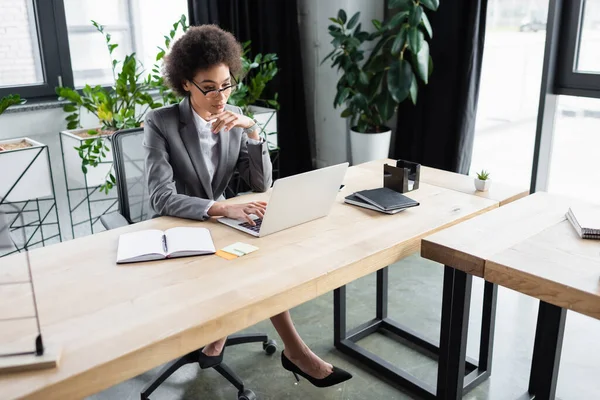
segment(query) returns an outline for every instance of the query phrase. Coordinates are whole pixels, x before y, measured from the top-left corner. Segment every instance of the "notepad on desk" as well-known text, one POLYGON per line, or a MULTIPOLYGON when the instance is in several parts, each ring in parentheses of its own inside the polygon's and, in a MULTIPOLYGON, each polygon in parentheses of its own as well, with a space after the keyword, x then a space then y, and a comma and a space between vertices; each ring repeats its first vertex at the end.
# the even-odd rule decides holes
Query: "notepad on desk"
POLYGON ((214 244, 209 230, 205 228, 183 227, 176 227, 165 231, 157 230, 146 230, 123 234, 119 238, 117 258, 117 264, 138 262, 190 256, 213 254, 216 252, 214 244))
POLYGON ((374 205, 361 199, 356 194, 352 194, 345 197, 344 201, 349 204, 369 209, 381 212, 388 214, 395 214, 405 210, 405 208, 401 208, 388 211, 385 211, 374 205))
POLYGON ((358 198, 375 206, 380 210, 386 212, 418 206, 418 202, 400 193, 388 188, 380 188, 360 191, 355 193, 358 198))
POLYGON ((600 240, 600 206, 594 206, 578 205, 570 207, 568 212, 566 213, 566 217, 582 239, 596 239, 600 240))

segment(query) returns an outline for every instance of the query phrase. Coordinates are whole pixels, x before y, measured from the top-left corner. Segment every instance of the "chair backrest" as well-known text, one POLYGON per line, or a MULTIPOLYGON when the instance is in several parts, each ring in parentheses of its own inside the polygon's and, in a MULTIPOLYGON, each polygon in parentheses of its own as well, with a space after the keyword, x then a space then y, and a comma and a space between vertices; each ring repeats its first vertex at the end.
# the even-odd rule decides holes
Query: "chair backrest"
POLYGON ((152 212, 150 205, 145 174, 145 156, 142 143, 143 141, 143 128, 135 128, 133 129, 122 130, 113 134, 111 139, 118 196, 119 211, 124 218, 130 223, 139 222, 151 218, 152 212))

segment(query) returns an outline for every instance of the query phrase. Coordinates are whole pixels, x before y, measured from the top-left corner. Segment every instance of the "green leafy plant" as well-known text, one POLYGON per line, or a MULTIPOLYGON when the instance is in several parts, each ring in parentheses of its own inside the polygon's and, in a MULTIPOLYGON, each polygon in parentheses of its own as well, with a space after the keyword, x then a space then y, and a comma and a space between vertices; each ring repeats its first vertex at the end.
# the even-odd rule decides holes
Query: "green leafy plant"
POLYGON ((329 19, 334 23, 329 28, 329 33, 333 38, 332 43, 334 50, 325 57, 322 63, 330 59, 333 67, 343 71, 338 82, 334 103, 335 108, 347 104, 341 114, 342 118, 351 118, 351 127, 357 131, 364 133, 374 133, 388 130, 385 124, 393 115, 399 104, 409 98, 416 105, 418 94, 419 80, 427 84, 434 66, 429 51, 429 44, 426 38, 433 39, 432 28, 424 8, 434 12, 439 6, 439 0, 390 0, 388 7, 395 11, 386 21, 372 20, 375 31, 370 33, 362 30, 359 12, 348 19, 345 10, 339 10, 337 17, 329 19), (374 48, 366 61, 362 44, 376 40, 374 48))
POLYGON ((186 16, 182 14, 179 20, 174 23, 173 26, 168 35, 163 36, 165 37, 164 48, 159 46, 158 49, 159 51, 156 56, 156 62, 153 66, 152 73, 147 76, 146 85, 157 92, 161 99, 158 103, 161 106, 165 105, 176 104, 181 101, 181 97, 171 90, 171 89, 166 83, 161 73, 162 64, 159 64, 164 58, 169 49, 172 42, 180 29, 185 33, 189 27, 186 16))
MULTIPOLYGON (((161 106, 149 93, 150 88, 141 78, 143 71, 141 64, 137 61, 135 53, 125 56, 122 62, 113 58, 113 52, 119 45, 112 42, 110 33, 105 33, 104 26, 92 21, 98 32, 104 35, 110 56, 114 83, 109 89, 98 85, 94 87, 87 85, 80 91, 65 87, 55 88, 60 99, 71 101, 62 108, 68 115, 66 119, 68 129, 72 130, 81 128, 81 113, 83 108, 98 118, 100 126, 98 129, 89 129, 86 133, 90 137, 82 142, 81 146, 75 147, 82 161, 81 169, 86 175, 89 167, 96 167, 105 160, 110 149, 105 143, 104 136, 109 135, 117 130, 139 127, 147 111, 161 106), (119 63, 121 68, 117 70, 119 63)), ((106 193, 116 184, 112 164, 105 178, 105 183, 101 185, 100 191, 106 193)))
POLYGON ((249 106, 254 105, 264 105, 279 110, 278 93, 275 93, 273 99, 266 99, 262 98, 265 89, 267 85, 277 74, 279 70, 277 64, 278 57, 275 53, 261 54, 256 54, 253 59, 250 54, 251 41, 243 42, 242 67, 242 77, 239 81, 235 91, 231 95, 228 102, 233 105, 241 107, 244 113, 251 117, 253 116, 249 106))
POLYGON ((488 171, 484 170, 480 171, 482 172, 477 172, 477 178, 480 180, 484 181, 489 179, 490 174, 488 171))
POLYGON ((23 104, 25 101, 25 99, 23 99, 18 95, 14 94, 10 94, 0 99, 0 115, 9 107, 15 105, 23 104))

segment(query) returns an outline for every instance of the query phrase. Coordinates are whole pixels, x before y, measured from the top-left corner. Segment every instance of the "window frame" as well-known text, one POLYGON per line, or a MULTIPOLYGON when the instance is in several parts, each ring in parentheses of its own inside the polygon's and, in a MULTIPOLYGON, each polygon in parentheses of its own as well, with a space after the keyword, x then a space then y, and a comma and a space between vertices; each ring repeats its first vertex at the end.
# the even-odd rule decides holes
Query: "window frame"
POLYGON ((555 94, 575 96, 600 98, 600 72, 595 72, 583 73, 576 70, 579 54, 579 47, 581 39, 581 28, 583 23, 584 13, 584 0, 572 0, 563 3, 563 10, 560 30, 559 49, 556 68, 557 68, 557 73, 555 78, 554 89, 555 94))
POLYGON ((30 16, 30 20, 35 22, 36 33, 40 52, 39 58, 44 79, 44 83, 0 87, 0 98, 9 94, 17 94, 26 99, 33 99, 56 98, 55 88, 61 85, 73 87, 73 80, 63 0, 32 0, 34 15, 30 16))

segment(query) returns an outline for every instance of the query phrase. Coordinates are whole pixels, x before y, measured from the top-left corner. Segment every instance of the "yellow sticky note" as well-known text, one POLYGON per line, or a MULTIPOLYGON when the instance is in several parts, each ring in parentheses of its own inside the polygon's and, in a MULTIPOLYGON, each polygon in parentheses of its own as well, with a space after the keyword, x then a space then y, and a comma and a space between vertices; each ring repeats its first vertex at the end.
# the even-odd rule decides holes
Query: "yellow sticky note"
POLYGON ((230 260, 238 258, 238 256, 224 251, 222 250, 218 250, 215 254, 218 256, 223 258, 227 260, 230 260))
POLYGON ((246 253, 237 249, 235 246, 236 245, 230 245, 221 249, 221 251, 223 251, 239 257, 244 256, 246 253))
POLYGON ((245 254, 248 254, 258 250, 258 247, 248 244, 240 242, 237 242, 230 246, 232 247, 236 250, 245 254))

